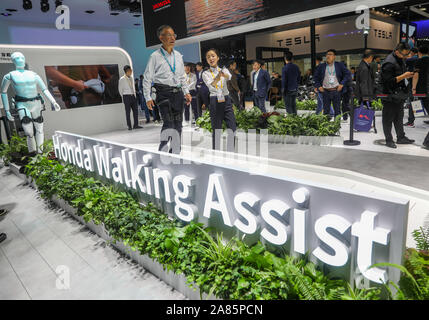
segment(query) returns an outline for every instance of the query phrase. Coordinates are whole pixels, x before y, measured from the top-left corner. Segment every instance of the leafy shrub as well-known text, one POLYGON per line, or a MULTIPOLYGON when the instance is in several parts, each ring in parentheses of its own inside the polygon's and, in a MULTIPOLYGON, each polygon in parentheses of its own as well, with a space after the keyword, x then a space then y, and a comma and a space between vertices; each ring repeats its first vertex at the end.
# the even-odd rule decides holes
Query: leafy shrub
POLYGON ((9 164, 10 162, 14 162, 22 164, 28 154, 28 150, 26 137, 21 137, 16 134, 11 137, 9 144, 4 144, 0 145, 0 158, 3 158, 5 165, 9 164))
POLYGON ((315 111, 317 107, 317 100, 311 99, 307 99, 309 100, 298 101, 296 102, 297 106, 297 110, 302 110, 315 111))
POLYGON ((271 116, 268 120, 269 124, 268 129, 269 134, 300 136, 332 136, 337 134, 341 125, 341 116, 339 115, 332 123, 326 115, 307 114, 303 116, 291 115, 286 117, 282 116, 271 116))
MULTIPOLYGON (((333 136, 338 134, 341 126, 341 116, 338 116, 334 121, 330 121, 328 117, 324 115, 307 114, 305 115, 289 115, 286 117, 276 112, 268 113, 263 113, 257 108, 253 108, 249 110, 234 110, 237 126, 237 128, 248 132, 249 129, 256 129, 257 133, 261 129, 268 129, 269 134, 300 136, 333 136)), ((211 131, 210 116, 208 111, 196 121, 197 125, 206 130, 211 131)), ((224 123, 224 129, 226 128, 224 123)))

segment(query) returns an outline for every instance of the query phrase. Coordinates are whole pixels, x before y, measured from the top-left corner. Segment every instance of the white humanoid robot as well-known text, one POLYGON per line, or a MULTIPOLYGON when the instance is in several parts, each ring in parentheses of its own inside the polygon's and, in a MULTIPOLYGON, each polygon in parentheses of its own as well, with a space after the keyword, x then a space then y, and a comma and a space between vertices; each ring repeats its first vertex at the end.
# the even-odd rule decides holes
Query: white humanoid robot
POLYGON ((38 87, 52 104, 57 112, 61 109, 47 88, 41 77, 32 71, 25 70, 25 58, 23 54, 19 52, 15 52, 10 56, 17 69, 5 75, 1 84, 1 99, 6 112, 6 116, 10 121, 14 121, 13 115, 11 115, 7 93, 8 88, 11 83, 16 93, 14 100, 15 108, 17 111, 27 138, 28 149, 29 153, 42 152, 41 147, 44 141, 42 109, 44 102, 43 98, 38 92, 38 87))

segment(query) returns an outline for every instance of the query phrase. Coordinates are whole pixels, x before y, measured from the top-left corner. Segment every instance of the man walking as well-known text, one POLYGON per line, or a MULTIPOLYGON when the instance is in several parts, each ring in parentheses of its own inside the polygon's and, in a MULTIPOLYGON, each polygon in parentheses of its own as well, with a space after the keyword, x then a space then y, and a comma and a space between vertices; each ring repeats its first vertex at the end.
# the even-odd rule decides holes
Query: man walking
MULTIPOLYGON (((428 81, 429 69, 429 48, 425 46, 418 47, 418 53, 419 59, 415 62, 414 74, 412 84, 412 94, 422 94, 429 95, 429 85, 428 81)), ((421 98, 423 106, 429 115, 429 97, 426 96, 421 98)), ((424 121, 425 124, 429 124, 429 121, 424 121)))
POLYGON ((253 101, 255 106, 257 106, 264 114, 266 111, 265 106, 265 102, 267 98, 269 90, 271 86, 271 79, 268 72, 261 68, 264 62, 255 60, 253 64, 253 70, 254 72, 252 76, 253 82, 252 80, 253 86, 253 101))
POLYGON ((297 96, 297 92, 301 77, 301 74, 298 66, 292 62, 293 56, 292 52, 286 51, 284 56, 286 64, 282 70, 282 90, 284 98, 287 114, 297 114, 296 101, 297 96))
POLYGON ((151 122, 150 118, 151 114, 151 112, 148 108, 146 104, 146 101, 143 92, 143 79, 144 79, 143 75, 140 75, 139 83, 138 88, 139 88, 140 104, 141 110, 145 113, 146 121, 147 124, 151 122))
POLYGON ((350 72, 343 63, 337 62, 335 61, 336 55, 336 49, 329 49, 326 54, 326 62, 321 64, 316 70, 314 77, 315 81, 315 85, 318 89, 318 91, 322 93, 323 101, 324 114, 329 117, 330 113, 330 106, 332 102, 334 109, 334 116, 337 117, 340 113, 341 95, 344 87, 349 81, 351 76, 350 72))
POLYGON ((392 129, 392 125, 394 125, 397 136, 397 144, 412 144, 415 140, 408 139, 405 135, 403 127, 404 108, 403 107, 408 95, 407 84, 408 86, 408 79, 413 78, 413 73, 405 70, 406 68, 404 60, 408 57, 410 50, 409 44, 403 43, 399 43, 393 52, 387 56, 382 65, 381 71, 381 75, 383 91, 388 96, 382 98, 383 106, 382 120, 384 133, 386 138, 386 146, 390 148, 397 148, 396 144, 394 143, 391 131, 392 129))
POLYGON ((184 69, 184 64, 182 55, 174 49, 175 43, 177 36, 169 25, 161 25, 157 31, 157 35, 163 46, 151 55, 145 71, 143 85, 144 94, 148 108, 152 110, 155 104, 151 97, 151 87, 153 81, 156 92, 156 103, 159 107, 163 122, 163 126, 161 130, 161 139, 159 151, 180 154, 181 148, 181 137, 184 106, 183 94, 187 104, 191 104, 192 98, 189 92, 184 69), (166 147, 169 141, 171 141, 170 148, 166 147))
POLYGON ((196 65, 196 75, 197 83, 196 81, 197 102, 197 111, 198 117, 202 117, 202 112, 203 106, 206 107, 210 106, 209 105, 209 90, 205 84, 202 77, 203 69, 203 64, 199 61, 196 65))
POLYGON ((234 61, 230 61, 228 64, 228 70, 230 71, 231 75, 231 80, 227 81, 227 86, 232 103, 234 105, 238 108, 239 108, 240 101, 239 99, 240 93, 240 89, 238 83, 237 75, 235 71, 237 67, 237 63, 234 61))
POLYGON ((126 116, 127 125, 129 130, 143 128, 138 125, 138 113, 136 93, 135 87, 132 75, 132 69, 128 64, 124 68, 125 75, 120 78, 119 83, 119 92, 122 97, 125 106, 126 116), (131 109, 133 113, 134 122, 134 126, 132 128, 130 119, 131 109))
POLYGON ((375 82, 374 75, 371 69, 371 65, 373 60, 374 54, 372 50, 368 49, 363 53, 363 58, 358 67, 356 73, 356 86, 355 93, 356 97, 359 101, 359 103, 366 102, 370 102, 374 99, 375 95, 375 82))

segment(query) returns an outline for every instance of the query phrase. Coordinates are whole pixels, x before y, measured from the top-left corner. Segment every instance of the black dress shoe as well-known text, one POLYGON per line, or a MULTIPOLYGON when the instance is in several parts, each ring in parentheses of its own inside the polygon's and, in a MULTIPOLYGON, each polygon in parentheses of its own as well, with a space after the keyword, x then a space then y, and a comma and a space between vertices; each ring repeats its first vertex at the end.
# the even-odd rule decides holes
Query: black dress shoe
POLYGON ((134 126, 133 129, 141 129, 144 127, 138 126, 134 126))
POLYGON ((410 139, 406 137, 404 137, 402 138, 397 140, 397 144, 411 144, 415 142, 415 140, 410 139))
POLYGON ((152 123, 151 122, 151 120, 146 120, 146 124, 152 123))
POLYGON ((129 128, 127 129, 131 131, 133 129, 131 127, 127 127, 129 128))
POLYGON ((0 243, 7 239, 7 237, 5 233, 1 233, 0 236, 0 243))
POLYGON ((428 149, 429 151, 429 143, 427 144, 423 143, 423 148, 428 149))
POLYGON ((396 144, 392 141, 388 141, 390 142, 386 142, 386 145, 387 147, 396 149, 397 148, 396 144))
POLYGON ((422 121, 426 124, 429 124, 429 121, 422 121))

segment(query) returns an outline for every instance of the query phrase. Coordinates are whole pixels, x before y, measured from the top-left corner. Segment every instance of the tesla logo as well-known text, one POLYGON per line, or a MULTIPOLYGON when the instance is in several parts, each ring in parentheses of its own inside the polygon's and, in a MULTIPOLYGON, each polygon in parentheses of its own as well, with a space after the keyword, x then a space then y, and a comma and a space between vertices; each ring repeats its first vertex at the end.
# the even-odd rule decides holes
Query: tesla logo
POLYGON ((165 0, 160 2, 159 2, 153 5, 152 5, 154 12, 156 12, 163 9, 171 6, 171 0, 165 0))
MULTIPOLYGON (((283 40, 277 40, 279 47, 282 47, 283 46, 283 42, 286 47, 288 46, 297 45, 306 44, 310 43, 310 39, 305 36, 297 36, 299 37, 287 38, 283 40)), ((319 42, 320 42, 320 36, 321 35, 317 34, 315 36, 316 41, 319 42)))

